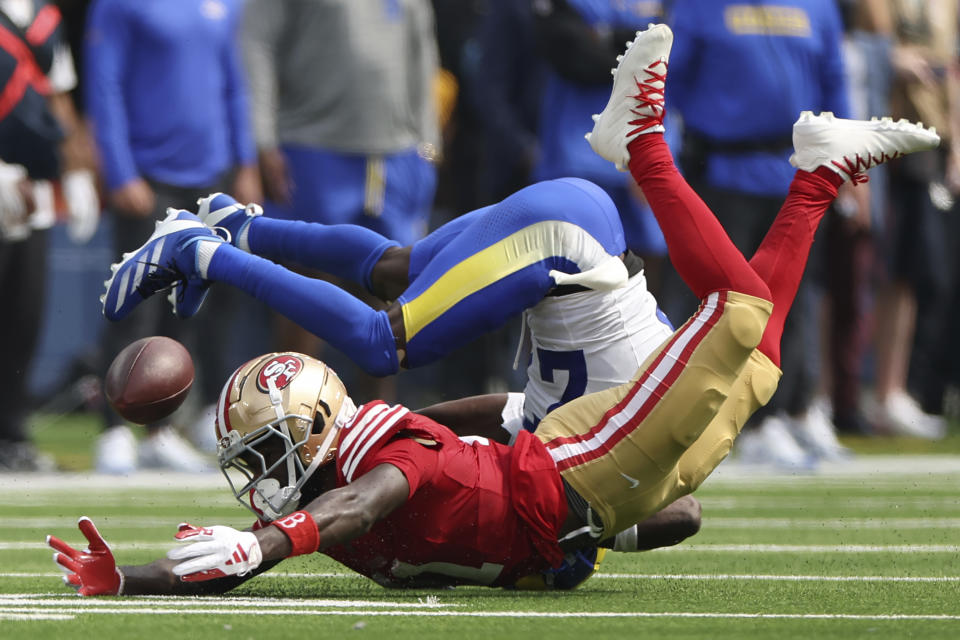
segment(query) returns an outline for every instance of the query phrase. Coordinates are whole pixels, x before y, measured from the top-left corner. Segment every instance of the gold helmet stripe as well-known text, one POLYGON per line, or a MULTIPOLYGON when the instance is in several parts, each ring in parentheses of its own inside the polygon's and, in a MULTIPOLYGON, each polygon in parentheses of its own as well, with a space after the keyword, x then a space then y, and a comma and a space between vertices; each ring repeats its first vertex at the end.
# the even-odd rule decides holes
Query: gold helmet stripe
POLYGON ((224 386, 218 399, 215 424, 217 430, 218 440, 226 437, 231 429, 230 422, 228 401, 230 390, 233 387, 237 377, 245 367, 247 365, 243 365, 236 370, 230 377, 228 383, 224 386))

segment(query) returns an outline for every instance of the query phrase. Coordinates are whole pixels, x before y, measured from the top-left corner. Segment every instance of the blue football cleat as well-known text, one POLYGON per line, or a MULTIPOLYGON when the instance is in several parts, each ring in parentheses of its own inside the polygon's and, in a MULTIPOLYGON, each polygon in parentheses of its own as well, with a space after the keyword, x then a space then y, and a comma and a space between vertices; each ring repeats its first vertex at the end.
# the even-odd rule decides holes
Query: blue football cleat
MULTIPOLYGON (((168 300, 172 306, 175 315, 181 319, 190 318, 198 312, 206 297, 211 283, 199 275, 199 269, 196 265, 193 271, 178 282, 174 283, 168 295, 168 300)), ((214 234, 214 236, 195 236, 187 240, 181 248, 182 252, 189 250, 191 244, 204 241, 226 242, 214 234)), ((199 260, 199 251, 194 251, 194 264, 199 260)))
POLYGON ((224 230, 228 234, 226 240, 238 248, 250 253, 246 230, 251 221, 263 213, 262 208, 257 204, 242 205, 229 195, 221 193, 215 193, 198 200, 198 218, 209 227, 216 230, 224 230))
POLYGON ((590 547, 566 554, 563 564, 559 567, 549 569, 538 574, 523 577, 515 583, 514 588, 521 590, 572 590, 580 585, 596 572, 606 553, 606 548, 590 547))
MULTIPOLYGON (((141 302, 154 294, 171 288, 179 283, 188 285, 200 279, 197 269, 197 249, 200 240, 224 242, 192 213, 168 209, 167 217, 157 223, 154 233, 139 249, 123 255, 122 261, 111 266, 111 276, 105 283, 106 293, 100 298, 105 316, 112 321, 122 320, 141 302)), ((183 311, 195 313, 199 306, 196 292, 188 291, 189 285, 184 291, 183 311)))

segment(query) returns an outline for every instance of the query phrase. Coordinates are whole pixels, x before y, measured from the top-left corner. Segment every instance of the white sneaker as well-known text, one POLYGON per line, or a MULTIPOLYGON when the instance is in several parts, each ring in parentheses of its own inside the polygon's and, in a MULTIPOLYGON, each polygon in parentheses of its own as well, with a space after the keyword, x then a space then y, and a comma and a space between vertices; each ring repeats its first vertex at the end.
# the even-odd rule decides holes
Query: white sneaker
POLYGON ((170 427, 163 427, 150 434, 140 443, 139 454, 139 460, 141 467, 195 473, 207 473, 214 470, 212 464, 199 453, 170 427))
POLYGON ((943 417, 924 412, 916 401, 903 390, 896 390, 888 395, 883 402, 874 402, 869 406, 872 418, 880 425, 887 428, 892 434, 931 440, 938 440, 945 437, 947 428, 946 421, 943 417))
POLYGON ((208 405, 199 411, 194 418, 189 430, 190 441, 203 453, 214 455, 217 453, 217 448, 218 440, 215 427, 216 411, 217 406, 215 403, 208 405))
POLYGON ((789 471, 808 471, 817 467, 817 459, 804 451, 791 434, 786 418, 780 415, 768 416, 756 429, 743 431, 737 439, 735 446, 738 453, 738 459, 745 464, 769 465, 789 471))
POLYGON ((637 32, 635 39, 628 43, 625 53, 617 58, 618 66, 612 70, 614 80, 611 96, 604 110, 598 115, 593 116, 594 128, 586 137, 594 151, 602 157, 614 163, 620 171, 625 171, 629 162, 628 143, 641 134, 665 131, 662 123, 664 112, 664 92, 669 56, 674 36, 668 26, 661 24, 655 25, 651 24, 647 30, 637 32))
POLYGON ((866 177, 863 172, 886 161, 914 152, 935 149, 941 141, 934 128, 926 129, 921 123, 915 124, 903 119, 896 121, 886 118, 864 121, 835 118, 829 111, 816 116, 810 111, 803 111, 793 127, 793 142, 795 151, 790 158, 790 163, 796 168, 811 172, 822 166, 828 167, 846 180, 851 178, 855 183, 866 182, 866 177))
POLYGON ((121 424, 112 427, 104 431, 96 440, 94 454, 95 472, 113 475, 122 475, 134 472, 137 468, 137 457, 136 438, 129 427, 121 424))
POLYGON ((821 460, 830 461, 840 461, 850 459, 853 455, 850 449, 841 444, 837 438, 836 431, 830 416, 830 402, 824 398, 819 398, 812 402, 803 418, 789 420, 790 431, 797 443, 806 451, 821 460))

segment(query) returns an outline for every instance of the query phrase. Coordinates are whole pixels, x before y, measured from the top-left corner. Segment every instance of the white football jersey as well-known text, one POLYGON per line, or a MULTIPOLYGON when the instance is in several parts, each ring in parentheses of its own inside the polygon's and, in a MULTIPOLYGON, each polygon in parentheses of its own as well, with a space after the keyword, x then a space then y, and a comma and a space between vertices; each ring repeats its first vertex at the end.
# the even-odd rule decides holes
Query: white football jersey
POLYGON ((530 361, 523 410, 525 426, 530 429, 553 408, 584 394, 602 390, 627 382, 634 376, 647 356, 663 343, 674 331, 658 311, 656 300, 646 287, 645 277, 642 270, 620 288, 604 291, 586 291, 559 296, 549 296, 524 313, 525 331, 529 331, 530 361))

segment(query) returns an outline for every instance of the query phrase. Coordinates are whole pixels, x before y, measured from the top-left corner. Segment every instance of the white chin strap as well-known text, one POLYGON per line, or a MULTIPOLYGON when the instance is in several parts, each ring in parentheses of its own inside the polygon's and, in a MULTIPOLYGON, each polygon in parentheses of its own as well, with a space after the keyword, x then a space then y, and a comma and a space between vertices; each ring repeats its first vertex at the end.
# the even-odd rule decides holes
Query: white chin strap
POLYGON ((271 478, 266 478, 258 482, 252 494, 251 502, 255 509, 259 510, 265 518, 271 521, 284 517, 292 513, 299 504, 300 494, 294 486, 281 487, 279 481, 271 478))
MULTIPOLYGON (((286 424, 284 408, 282 402, 282 397, 273 377, 267 378, 268 391, 271 402, 277 416, 278 426, 291 443, 293 443, 293 439, 286 424)), ((295 486, 297 482, 296 471, 294 456, 288 454, 286 458, 288 490, 296 491, 295 486)))
MULTIPOLYGON (((288 452, 286 457, 287 477, 287 486, 281 487, 279 481, 271 478, 266 478, 258 482, 252 496, 252 504, 271 520, 289 515, 299 504, 301 496, 298 486, 303 486, 319 467, 333 443, 340 430, 356 413, 356 406, 348 395, 342 403, 334 424, 325 437, 299 482, 296 476, 295 452, 288 452)), ((267 383, 269 396, 278 420, 278 426, 292 444, 293 439, 285 422, 285 413, 280 392, 272 378, 268 378, 267 383)))

